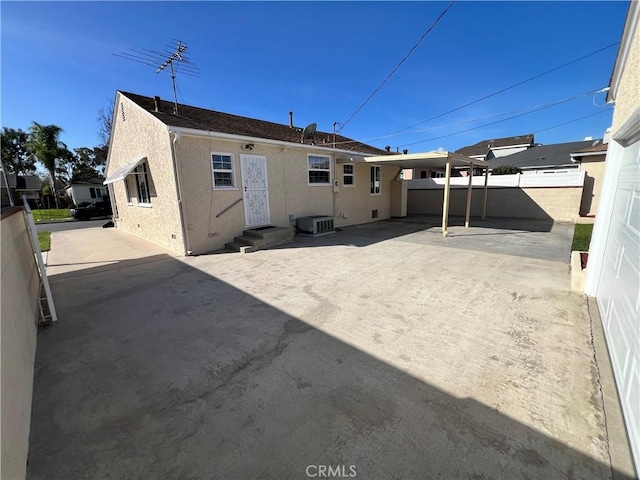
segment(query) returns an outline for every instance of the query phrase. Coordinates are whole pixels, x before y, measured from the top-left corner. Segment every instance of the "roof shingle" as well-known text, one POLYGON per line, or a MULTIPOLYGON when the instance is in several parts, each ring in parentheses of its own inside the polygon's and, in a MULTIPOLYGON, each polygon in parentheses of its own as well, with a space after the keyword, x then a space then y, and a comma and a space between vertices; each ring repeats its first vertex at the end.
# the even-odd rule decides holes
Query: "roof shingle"
POLYGON ((571 154, 584 148, 593 147, 594 139, 588 141, 584 141, 545 145, 537 145, 523 151, 506 156, 496 158, 489 160, 490 168, 494 168, 504 165, 510 165, 522 168, 548 167, 555 166, 572 165, 571 154))
MULTIPOLYGON (((157 112, 155 108, 155 102, 153 98, 123 91, 119 92, 153 115, 167 125, 171 126, 260 138, 300 144, 302 129, 282 124, 205 109, 188 105, 178 104, 178 115, 173 113, 174 103, 160 99, 157 112)), ((389 153, 385 151, 340 135, 336 135, 336 148, 361 153, 375 155, 383 155, 389 153)), ((315 137, 317 146, 331 147, 334 134, 317 131, 315 137)))

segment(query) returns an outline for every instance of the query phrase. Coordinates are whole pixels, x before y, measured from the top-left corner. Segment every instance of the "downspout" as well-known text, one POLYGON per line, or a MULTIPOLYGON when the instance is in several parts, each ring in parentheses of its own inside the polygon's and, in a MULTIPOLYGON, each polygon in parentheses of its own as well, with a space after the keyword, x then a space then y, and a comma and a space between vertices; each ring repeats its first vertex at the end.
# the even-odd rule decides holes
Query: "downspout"
POLYGON ((182 200, 181 186, 177 154, 176 143, 180 137, 180 133, 169 130, 170 135, 172 132, 174 136, 172 143, 172 157, 174 174, 174 178, 176 185, 181 228, 182 232, 185 255, 189 256, 192 255, 192 251, 190 247, 188 234, 185 223, 186 215, 184 211, 184 206, 182 200))

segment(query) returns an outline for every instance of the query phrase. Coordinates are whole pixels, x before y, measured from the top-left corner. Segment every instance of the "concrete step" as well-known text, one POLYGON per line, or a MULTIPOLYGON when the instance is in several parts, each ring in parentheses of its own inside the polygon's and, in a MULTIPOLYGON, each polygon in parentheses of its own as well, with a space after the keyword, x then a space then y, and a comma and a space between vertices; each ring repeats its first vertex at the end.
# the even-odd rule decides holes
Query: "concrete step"
POLYGON ((268 228, 250 229, 244 231, 242 236, 235 237, 233 242, 228 246, 236 250, 244 245, 252 248, 246 250, 251 251, 270 248, 271 247, 283 245, 294 242, 294 232, 291 228, 275 227, 266 227, 268 228))
POLYGON ((225 244, 226 249, 234 252, 247 253, 248 253, 255 250, 255 247, 248 245, 243 242, 234 242, 236 241, 225 244))

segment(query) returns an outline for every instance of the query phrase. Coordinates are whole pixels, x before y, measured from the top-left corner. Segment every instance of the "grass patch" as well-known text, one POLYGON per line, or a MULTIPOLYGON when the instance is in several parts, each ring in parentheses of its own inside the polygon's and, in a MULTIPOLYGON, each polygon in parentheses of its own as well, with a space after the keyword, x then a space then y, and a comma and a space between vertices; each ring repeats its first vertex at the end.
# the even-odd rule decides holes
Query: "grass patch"
POLYGON ((71 217, 70 209, 36 209, 32 211, 33 215, 36 222, 40 221, 49 220, 59 220, 70 219, 71 217))
POLYGON ((50 250, 50 246, 51 240, 50 241, 51 234, 52 233, 48 231, 44 231, 42 232, 38 232, 38 239, 41 252, 45 252, 50 250))
POLYGON ((573 242, 572 247, 572 251, 588 251, 592 235, 593 228, 593 224, 576 224, 575 227, 573 242))

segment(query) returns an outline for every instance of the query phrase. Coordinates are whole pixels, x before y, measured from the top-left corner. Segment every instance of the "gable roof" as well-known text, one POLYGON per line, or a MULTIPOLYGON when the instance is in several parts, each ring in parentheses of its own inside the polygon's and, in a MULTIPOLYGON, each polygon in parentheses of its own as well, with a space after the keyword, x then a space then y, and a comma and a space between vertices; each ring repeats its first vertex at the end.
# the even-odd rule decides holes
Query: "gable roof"
MULTIPOLYGON (((155 107, 156 99, 132 93, 119 91, 120 93, 150 113, 165 124, 170 126, 259 138, 282 141, 300 145, 302 129, 272 122, 220 112, 182 104, 178 104, 178 114, 173 114, 174 102, 159 99, 157 112, 155 107)), ((361 153, 375 155, 384 155, 389 152, 362 143, 341 135, 336 135, 336 148, 361 153)), ((317 131, 315 136, 316 146, 332 147, 333 134, 317 131)))
POLYGON ((509 155, 489 160, 490 168, 493 168, 504 165, 510 165, 522 168, 551 167, 567 165, 572 165, 571 154, 581 149, 594 146, 594 142, 601 142, 601 140, 591 140, 587 141, 571 142, 546 145, 536 145, 526 150, 509 155))
POLYGON ((534 141, 534 134, 528 134, 524 135, 483 140, 473 145, 467 146, 464 147, 455 151, 456 153, 468 156, 485 155, 488 153, 491 148, 506 147, 520 145, 532 145, 534 141))

